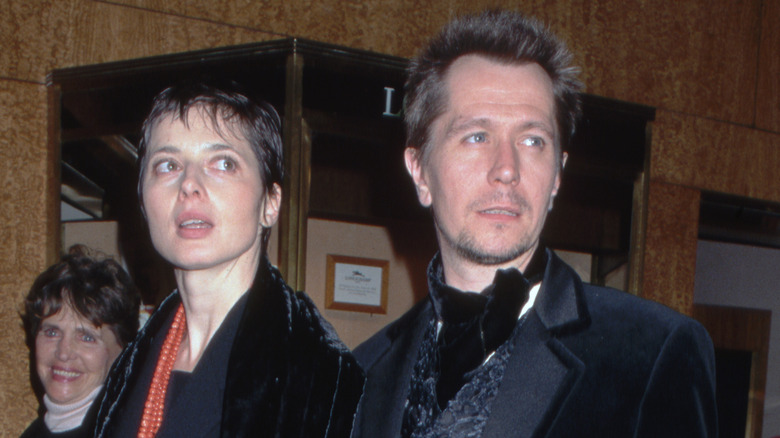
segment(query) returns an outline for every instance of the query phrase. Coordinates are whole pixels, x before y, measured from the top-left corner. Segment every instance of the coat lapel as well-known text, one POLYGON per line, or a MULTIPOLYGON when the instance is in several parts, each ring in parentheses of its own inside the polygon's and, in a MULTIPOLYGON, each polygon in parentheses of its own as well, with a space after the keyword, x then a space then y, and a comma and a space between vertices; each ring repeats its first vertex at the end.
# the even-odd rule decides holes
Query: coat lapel
POLYGON ((498 392, 493 402, 491 415, 484 431, 483 437, 543 437, 566 399, 585 370, 584 363, 571 353, 556 337, 563 329, 568 333, 584 329, 588 324, 589 318, 582 294, 582 285, 576 274, 550 251, 548 251, 548 263, 540 292, 534 307, 525 317, 498 392))
MULTIPOLYGON (((260 264, 253 284, 248 293, 246 305, 241 316, 229 355, 222 418, 222 436, 242 436, 255 424, 276 425, 283 407, 282 396, 284 385, 287 380, 287 349, 290 343, 291 321, 290 306, 281 290, 282 286, 272 277, 268 263, 264 258, 260 264)), ((268 427, 258 436, 269 437, 276 436, 276 429, 268 427)))
POLYGON ((387 339, 386 350, 373 363, 363 364, 368 374, 363 398, 372 402, 361 404, 358 416, 361 420, 355 426, 354 436, 378 438, 400 436, 403 419, 405 403, 407 398, 412 374, 420 344, 426 329, 433 315, 430 301, 426 299, 420 303, 403 318, 395 322, 386 332, 387 339))
MULTIPOLYGON (((148 359, 148 354, 157 354, 157 350, 152 348, 156 338, 160 336, 164 337, 166 333, 161 333, 162 328, 171 317, 181 302, 178 292, 174 292, 164 299, 145 325, 141 328, 133 341, 125 347, 113 365, 105 384, 105 393, 100 405, 95 432, 95 437, 116 436, 118 424, 123 421, 123 415, 131 392, 128 388, 138 385, 138 381, 142 374, 142 370, 148 359)), ((142 396, 144 401, 146 396, 144 392, 142 396)), ((149 382, 152 377, 149 373, 149 382)))

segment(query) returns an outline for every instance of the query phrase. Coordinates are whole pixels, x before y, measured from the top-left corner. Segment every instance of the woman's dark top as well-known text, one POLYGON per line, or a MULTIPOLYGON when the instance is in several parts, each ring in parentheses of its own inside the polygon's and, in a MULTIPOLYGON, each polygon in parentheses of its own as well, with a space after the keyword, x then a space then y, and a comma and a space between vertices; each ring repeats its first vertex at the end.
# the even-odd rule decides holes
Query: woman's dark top
POLYGON ((44 421, 43 416, 40 416, 34 420, 22 434, 19 438, 90 438, 92 437, 98 405, 100 401, 100 394, 96 400, 95 400, 82 421, 81 426, 65 431, 56 433, 49 430, 44 421))
MULTIPOLYGON (((191 418, 192 410, 218 405, 209 412, 220 412, 218 436, 207 427, 197 427, 186 436, 257 437, 349 437, 365 379, 364 374, 351 354, 305 294, 293 292, 283 281, 278 271, 264 258, 261 262, 253 285, 244 297, 247 303, 234 306, 201 360, 204 367, 225 366, 225 378, 216 378, 224 389, 221 397, 203 387, 211 384, 186 382, 177 398, 190 391, 187 403, 173 402, 173 411, 167 403, 161 434, 170 426, 170 436, 181 436, 190 423, 202 424, 199 417, 191 418), (234 333, 223 336, 223 329, 228 328, 233 320, 237 320, 234 333), (206 353, 215 360, 205 358, 206 353)), ((135 436, 152 374, 165 336, 181 300, 177 292, 164 300, 134 341, 129 344, 114 364, 106 383, 106 394, 100 404, 95 432, 95 437, 117 437, 128 427, 122 418, 134 418, 128 432, 135 436)), ((187 379, 197 379, 199 364, 187 379)), ((215 377, 219 372, 207 373, 206 378, 215 377)))
MULTIPOLYGON (((161 426, 157 433, 156 438, 191 436, 205 437, 218 437, 222 410, 222 404, 227 374, 227 358, 230 353, 231 342, 235 337, 241 315, 246 303, 246 294, 240 298, 229 312, 204 352, 200 360, 192 372, 172 371, 166 395, 165 412, 161 426)), ((121 438, 135 438, 138 434, 138 430, 150 384, 165 335, 160 335, 152 344, 152 350, 158 352, 147 357, 137 384, 129 388, 127 408, 118 420, 117 432, 112 437, 121 438)), ((175 312, 171 312, 163 326, 166 334, 172 323, 175 312)))
POLYGON ((88 425, 83 424, 77 428, 58 433, 51 432, 45 424, 42 417, 39 417, 31 423, 29 427, 24 431, 20 438, 82 438, 91 437, 91 431, 88 425))
POLYGON ((83 424, 77 428, 58 433, 51 432, 45 424, 42 417, 39 417, 31 423, 29 427, 24 431, 20 438, 82 438, 91 437, 91 431, 88 426, 83 424))

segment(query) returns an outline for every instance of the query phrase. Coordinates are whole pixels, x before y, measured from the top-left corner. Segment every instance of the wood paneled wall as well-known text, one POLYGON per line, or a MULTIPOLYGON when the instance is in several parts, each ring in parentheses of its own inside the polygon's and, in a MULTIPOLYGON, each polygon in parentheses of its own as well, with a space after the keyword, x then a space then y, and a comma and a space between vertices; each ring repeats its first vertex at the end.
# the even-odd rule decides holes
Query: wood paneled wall
POLYGON ((661 302, 684 313, 690 314, 693 308, 693 295, 696 258, 700 192, 695 189, 650 180, 647 201, 648 208, 646 226, 641 295, 646 298, 661 302))
MULTIPOLYGON (((645 245, 643 294, 688 312, 693 291, 694 236, 697 218, 694 205, 702 188, 780 202, 780 188, 773 173, 780 167, 780 34, 780 2, 772 0, 695 0, 680 2, 669 0, 534 0, 522 2, 523 10, 548 22, 575 51, 590 93, 658 107, 649 171, 648 238, 645 245), (670 238, 660 224, 671 224, 679 239, 670 238), (670 277, 669 266, 682 267, 670 277)), ((272 0, 261 2, 230 0, 5 0, 0 8, 0 148, 0 221, 0 371, 0 436, 16 437, 35 415, 36 402, 29 389, 26 351, 18 316, 20 300, 37 273, 54 261, 58 226, 55 151, 48 149, 46 74, 53 69, 292 36, 298 36, 401 56, 411 56, 424 39, 454 15, 491 6, 519 7, 517 1, 442 0, 430 5, 410 0, 272 0)))

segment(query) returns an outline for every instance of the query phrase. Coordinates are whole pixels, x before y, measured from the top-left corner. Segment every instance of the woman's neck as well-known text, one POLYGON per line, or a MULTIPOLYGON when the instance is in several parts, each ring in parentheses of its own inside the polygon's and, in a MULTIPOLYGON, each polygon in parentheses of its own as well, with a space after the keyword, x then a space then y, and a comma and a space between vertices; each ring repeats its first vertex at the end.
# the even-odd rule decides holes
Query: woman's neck
POLYGON ((259 255, 248 260, 237 260, 227 264, 203 270, 176 270, 175 275, 185 311, 187 328, 178 352, 174 370, 193 371, 211 339, 219 328, 230 310, 244 293, 251 287, 260 261, 259 255))
POLYGON ((85 397, 69 404, 59 404, 50 399, 48 395, 44 395, 43 401, 47 411, 44 417, 44 423, 51 432, 62 432, 76 428, 81 425, 86 414, 102 388, 102 385, 97 387, 85 397))

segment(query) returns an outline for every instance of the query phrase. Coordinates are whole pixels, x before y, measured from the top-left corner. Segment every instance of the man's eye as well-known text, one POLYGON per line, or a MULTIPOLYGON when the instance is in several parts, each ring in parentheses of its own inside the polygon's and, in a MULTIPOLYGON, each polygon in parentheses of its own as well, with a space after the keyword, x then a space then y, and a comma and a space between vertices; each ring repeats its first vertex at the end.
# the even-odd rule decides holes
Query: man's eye
POLYGON ((482 143, 486 141, 486 134, 484 133, 476 133, 471 135, 470 135, 466 138, 466 142, 471 143, 482 143))
POLYGON ((525 139, 524 138, 523 143, 524 145, 534 147, 540 147, 544 146, 544 141, 542 138, 538 137, 529 137, 525 139))
POLYGON ((154 166, 155 173, 162 174, 169 173, 176 170, 178 167, 175 162, 169 160, 165 160, 158 163, 154 166))
POLYGON ((58 334, 57 330, 52 328, 47 328, 40 331, 42 332, 44 336, 49 337, 56 337, 58 334))
POLYGON ((82 341, 87 342, 95 342, 95 337, 89 334, 83 334, 82 337, 82 341))

